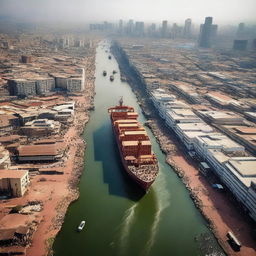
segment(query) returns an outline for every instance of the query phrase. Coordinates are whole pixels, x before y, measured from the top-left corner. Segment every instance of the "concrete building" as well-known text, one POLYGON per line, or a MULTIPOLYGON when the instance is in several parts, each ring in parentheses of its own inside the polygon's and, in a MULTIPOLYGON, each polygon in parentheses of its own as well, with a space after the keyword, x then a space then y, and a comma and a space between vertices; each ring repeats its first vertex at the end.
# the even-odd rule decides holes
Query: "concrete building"
POLYGON ((43 144, 41 145, 23 145, 18 147, 18 158, 19 162, 50 162, 59 160, 61 158, 62 154, 58 149, 56 144, 43 144))
POLYGON ((10 95, 25 96, 35 96, 37 93, 36 86, 36 82, 31 80, 23 79, 16 79, 12 80, 8 80, 8 85, 10 93, 10 95))
POLYGON ((217 25, 213 25, 212 22, 213 18, 211 17, 207 17, 205 18, 205 22, 203 25, 202 23, 200 29, 199 42, 199 46, 202 47, 206 48, 210 48, 212 44, 212 41, 216 35, 217 31, 217 25))
POLYGON ((127 27, 127 34, 129 35, 133 34, 134 30, 134 23, 132 19, 131 18, 128 22, 127 27))
POLYGON ((244 114, 248 120, 249 120, 256 123, 256 112, 245 112, 244 114))
POLYGON ((25 126, 21 127, 22 132, 26 135, 29 136, 44 136, 48 135, 55 134, 59 133, 61 126, 61 124, 57 121, 50 120, 46 119, 37 119, 26 123, 25 126))
POLYGON ((248 44, 248 40, 239 40, 237 39, 233 41, 233 49, 236 50, 243 51, 247 49, 248 44))
POLYGON ((211 149, 216 149, 225 153, 243 153, 244 151, 244 147, 238 144, 229 138, 227 136, 220 133, 211 133, 211 134, 199 136, 195 138, 195 142, 194 147, 197 154, 203 158, 201 159, 207 159, 209 153, 208 150, 211 149))
POLYGON ((202 119, 201 119, 189 109, 169 109, 171 110, 167 110, 166 117, 166 124, 174 130, 176 130, 176 128, 177 124, 182 123, 198 123, 203 122, 202 119))
POLYGON ((238 26, 236 35, 238 39, 244 38, 245 34, 245 23, 239 23, 238 26))
POLYGON ((236 198, 240 202, 246 207, 249 212, 249 214, 256 222, 256 192, 255 188, 256 178, 256 157, 233 157, 228 160, 225 164, 225 170, 223 174, 223 180, 228 187, 236 198))
POLYGON ((213 129, 208 125, 202 122, 200 123, 181 123, 177 124, 176 129, 176 134, 184 144, 188 150, 193 150, 194 148, 195 138, 199 136, 207 135, 213 133, 213 129))
POLYGON ((256 157, 230 157, 220 151, 216 149, 209 149, 206 159, 212 168, 211 169, 217 174, 220 179, 229 189, 240 203, 245 207, 250 215, 255 222, 256 220, 256 157))
POLYGON ((200 110, 196 112, 200 117, 207 121, 211 123, 218 124, 220 124, 240 125, 244 124, 244 118, 232 112, 224 111, 212 111, 214 110, 206 111, 200 111, 200 110))
POLYGON ((41 79, 37 79, 36 82, 36 92, 38 95, 42 95, 47 94, 53 91, 55 87, 55 80, 52 78, 44 78, 42 77, 41 79))
POLYGON ((183 30, 184 37, 189 38, 191 36, 191 32, 192 20, 189 18, 185 20, 184 31, 183 30))
POLYGON ((119 21, 118 28, 118 32, 119 34, 123 34, 123 21, 121 18, 119 21))
POLYGON ((24 63, 31 63, 32 62, 32 58, 33 57, 29 56, 22 55, 21 58, 21 62, 24 63))
POLYGON ((9 167, 11 164, 10 155, 8 150, 6 150, 0 143, 0 169, 5 169, 9 168, 9 167))
POLYGON ((144 35, 144 22, 137 22, 136 21, 135 26, 134 32, 136 36, 143 37, 144 35))
POLYGON ((9 194, 9 193, 14 197, 19 197, 23 196, 26 191, 30 181, 28 171, 24 171, 20 170, 19 171, 13 170, 0 170, 0 192, 9 194))
POLYGON ((230 137, 242 145, 249 151, 253 154, 256 155, 256 128, 254 127, 247 126, 243 125, 238 126, 232 125, 223 125, 219 126, 219 128, 230 137))
POLYGON ((164 38, 166 38, 168 34, 168 25, 166 24, 168 24, 167 20, 166 20, 162 21, 161 37, 162 36, 164 38))

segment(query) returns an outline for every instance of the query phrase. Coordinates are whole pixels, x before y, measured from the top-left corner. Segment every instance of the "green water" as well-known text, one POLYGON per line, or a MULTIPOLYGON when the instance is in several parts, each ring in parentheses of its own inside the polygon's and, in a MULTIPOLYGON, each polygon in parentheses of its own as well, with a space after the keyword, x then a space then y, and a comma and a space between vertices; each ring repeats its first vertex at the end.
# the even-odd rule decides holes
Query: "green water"
MULTIPOLYGON (((185 187, 173 171, 165 162, 165 158, 151 132, 147 129, 160 165, 160 173, 149 192, 145 196, 141 191, 126 175, 122 167, 113 135, 107 108, 116 105, 120 97, 123 96, 125 104, 135 107, 139 114, 141 123, 145 121, 135 97, 128 84, 120 81, 120 74, 117 62, 114 58, 109 59, 102 42, 97 49, 96 62, 96 85, 95 110, 91 112, 91 116, 84 135, 87 145, 85 156, 85 169, 79 185, 80 193, 80 198, 69 207, 63 226, 54 243, 54 256, 84 255, 88 256, 105 255, 135 256, 140 255, 163 256, 167 255, 180 256, 186 256, 201 255, 195 237, 203 233, 211 234, 207 228, 204 220, 194 205, 185 187), (79 234, 76 230, 81 220, 86 220, 85 228, 79 234), (109 82, 109 75, 114 70, 118 71, 113 82, 109 82), (104 69, 108 73, 105 78, 102 74, 104 69)), ((222 252, 214 240, 213 246, 216 253, 222 252)))

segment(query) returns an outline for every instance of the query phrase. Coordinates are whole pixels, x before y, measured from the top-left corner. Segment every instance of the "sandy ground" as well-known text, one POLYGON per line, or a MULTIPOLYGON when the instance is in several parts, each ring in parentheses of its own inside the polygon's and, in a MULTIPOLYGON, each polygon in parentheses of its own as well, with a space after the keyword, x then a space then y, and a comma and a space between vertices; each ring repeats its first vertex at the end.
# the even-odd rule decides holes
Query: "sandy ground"
POLYGON ((213 189, 205 177, 200 174, 196 165, 193 161, 184 156, 184 153, 175 145, 179 144, 176 139, 167 132, 167 129, 162 127, 161 121, 153 121, 149 125, 158 140, 162 150, 166 153, 166 162, 170 164, 179 175, 188 188, 195 203, 209 223, 211 228, 222 247, 228 255, 251 256, 256 255, 256 244, 251 235, 252 228, 243 215, 236 207, 236 204, 227 197, 227 194, 213 189), (228 231, 232 231, 240 241, 242 245, 240 252, 234 252, 227 242, 227 238, 226 235, 228 231))
MULTIPOLYGON (((89 109, 93 106, 94 90, 95 55, 86 60, 86 88, 84 94, 81 96, 73 96, 66 99, 76 101, 76 108, 74 122, 68 129, 63 138, 66 146, 66 151, 64 159, 54 165, 54 170, 63 171, 64 175, 36 175, 30 177, 31 181, 29 189, 23 197, 8 200, 0 206, 5 207, 10 207, 16 205, 23 205, 30 201, 39 200, 43 202, 43 211, 31 214, 31 218, 35 219, 38 227, 33 236, 32 243, 27 249, 27 256, 40 256, 47 255, 51 250, 52 244, 56 235, 60 229, 63 222, 66 211, 70 203, 78 198, 78 194, 77 185, 83 170, 84 154, 86 144, 81 137, 85 125, 89 119, 89 109)), ((21 223, 23 216, 19 214, 21 223)))

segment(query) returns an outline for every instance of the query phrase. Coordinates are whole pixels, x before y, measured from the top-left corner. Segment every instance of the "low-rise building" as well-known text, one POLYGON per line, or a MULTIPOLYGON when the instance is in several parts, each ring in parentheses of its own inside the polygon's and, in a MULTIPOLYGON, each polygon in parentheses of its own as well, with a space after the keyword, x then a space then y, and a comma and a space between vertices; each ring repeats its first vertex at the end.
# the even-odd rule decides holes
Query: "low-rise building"
POLYGON ((24 171, 20 170, 19 171, 13 170, 0 170, 0 192, 9 194, 9 193, 14 197, 19 197, 23 196, 27 189, 30 181, 28 171, 24 171))
POLYGON ((200 110, 196 112, 198 115, 207 121, 211 123, 220 124, 228 124, 239 125, 244 123, 244 118, 232 112, 224 111, 212 111, 214 110, 206 111, 202 111, 200 110))
POLYGON ((256 157, 231 157, 225 164, 225 170, 222 178, 225 183, 229 188, 237 199, 240 202, 246 207, 249 212, 250 216, 256 221, 256 192, 255 188, 256 178, 256 157))
POLYGON ((195 142, 194 146, 195 150, 199 156, 200 156, 204 159, 207 159, 209 153, 209 149, 216 149, 224 152, 225 153, 240 153, 244 152, 244 147, 238 144, 229 138, 227 136, 220 133, 211 133, 211 134, 199 136, 195 138, 195 142))
POLYGON ((171 110, 167 110, 166 117, 166 124, 170 127, 175 130, 176 129, 176 125, 180 123, 199 123, 203 122, 192 110, 188 109, 169 109, 171 110))
POLYGON ((194 148, 195 138, 199 136, 205 135, 213 132, 213 129, 208 125, 203 122, 199 123, 181 123, 177 124, 176 129, 176 133, 181 140, 187 148, 189 150, 193 150, 194 148))
POLYGON ((62 156, 63 148, 62 150, 58 148, 56 144, 42 144, 40 145, 22 145, 18 147, 18 158, 19 162, 48 162, 55 161, 59 160, 62 156))
POLYGON ((27 122, 21 129, 24 134, 28 136, 44 136, 52 134, 56 134, 60 131, 61 125, 58 121, 56 121, 45 119, 37 119, 30 122, 27 122))
POLYGON ((244 146, 245 146, 246 149, 256 155, 256 129, 255 127, 245 126, 239 125, 241 126, 226 125, 222 125, 218 127, 230 137, 236 141, 244 146))
POLYGON ((11 164, 10 155, 8 150, 6 150, 0 143, 0 169, 5 169, 9 168, 9 167, 11 164))
POLYGON ((256 112, 246 112, 244 113, 247 119, 251 121, 256 123, 256 112))

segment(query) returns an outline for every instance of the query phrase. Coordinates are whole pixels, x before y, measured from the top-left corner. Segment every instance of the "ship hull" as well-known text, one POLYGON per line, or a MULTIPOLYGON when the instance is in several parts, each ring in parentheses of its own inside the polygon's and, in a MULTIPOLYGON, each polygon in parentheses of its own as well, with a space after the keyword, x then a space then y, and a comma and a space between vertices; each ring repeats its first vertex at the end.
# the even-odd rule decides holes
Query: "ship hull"
POLYGON ((122 164, 126 172, 132 180, 136 182, 146 193, 150 187, 154 181, 154 180, 147 182, 142 180, 137 176, 130 171, 126 162, 123 156, 120 144, 112 122, 112 127, 115 138, 116 143, 118 147, 119 154, 122 162, 122 164))

